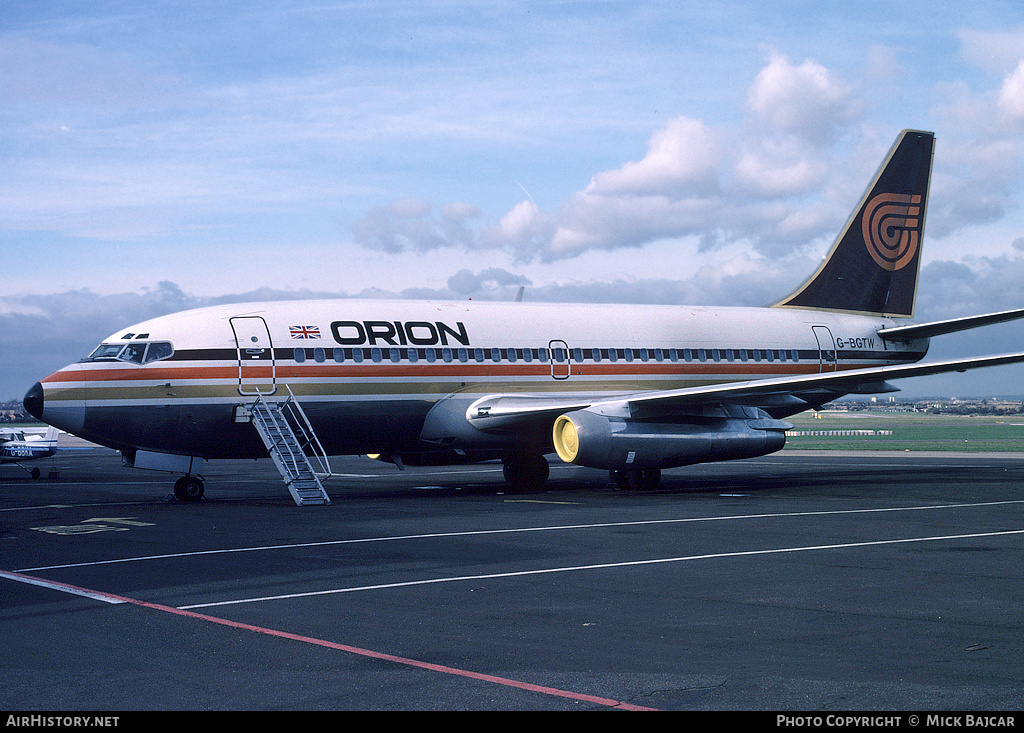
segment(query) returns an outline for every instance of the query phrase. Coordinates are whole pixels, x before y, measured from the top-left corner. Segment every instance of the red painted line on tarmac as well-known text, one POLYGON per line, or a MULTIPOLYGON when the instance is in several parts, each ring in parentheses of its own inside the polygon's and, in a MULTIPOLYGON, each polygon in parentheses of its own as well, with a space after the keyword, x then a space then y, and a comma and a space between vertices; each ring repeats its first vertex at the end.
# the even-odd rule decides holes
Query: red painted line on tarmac
POLYGON ((320 639, 262 627, 126 597, 8 571, 0 571, 0 577, 21 582, 88 597, 110 603, 125 603, 239 629, 314 645, 380 660, 446 674, 454 675, 542 694, 570 699, 629 711, 651 711, 656 709, 630 704, 620 701, 538 685, 521 681, 425 662, 320 639))

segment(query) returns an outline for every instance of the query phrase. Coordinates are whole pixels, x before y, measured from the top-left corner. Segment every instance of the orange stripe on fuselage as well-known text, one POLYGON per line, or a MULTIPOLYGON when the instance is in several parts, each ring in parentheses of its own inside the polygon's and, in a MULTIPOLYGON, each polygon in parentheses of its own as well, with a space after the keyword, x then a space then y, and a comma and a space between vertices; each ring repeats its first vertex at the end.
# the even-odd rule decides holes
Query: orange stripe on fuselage
MULTIPOLYGON (((351 365, 278 363, 275 367, 269 366, 244 365, 246 379, 269 379, 275 375, 280 379, 295 378, 345 379, 386 378, 437 378, 550 377, 551 365, 547 363, 521 364, 355 364, 351 365)), ((783 364, 721 363, 679 363, 625 364, 573 362, 565 365, 571 367, 571 375, 558 381, 570 381, 577 377, 622 377, 667 376, 683 378, 690 376, 735 376, 747 379, 767 378, 775 376, 818 373, 818 365, 812 362, 783 364)), ((175 381, 237 380, 239 376, 238 364, 214 366, 202 366, 70 369, 61 370, 42 379, 42 383, 53 384, 79 382, 147 382, 164 380, 175 381)), ((867 364, 839 365, 840 371, 871 366, 867 364)))

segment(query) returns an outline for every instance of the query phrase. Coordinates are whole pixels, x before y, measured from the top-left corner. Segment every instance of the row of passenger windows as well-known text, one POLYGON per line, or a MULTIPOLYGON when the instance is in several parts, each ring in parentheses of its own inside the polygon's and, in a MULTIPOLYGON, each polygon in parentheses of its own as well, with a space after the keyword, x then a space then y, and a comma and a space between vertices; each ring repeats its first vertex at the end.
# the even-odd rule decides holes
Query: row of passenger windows
MULTIPOLYGON (((402 347, 338 348, 331 350, 317 347, 312 349, 294 348, 294 360, 300 364, 310 358, 320 364, 330 359, 337 363, 370 361, 375 362, 412 363, 421 361, 510 363, 535 361, 560 363, 573 362, 663 362, 797 362, 801 358, 798 350, 728 349, 624 348, 620 349, 514 348, 406 348, 402 347)), ((813 358, 817 361, 818 353, 814 352, 813 358)))

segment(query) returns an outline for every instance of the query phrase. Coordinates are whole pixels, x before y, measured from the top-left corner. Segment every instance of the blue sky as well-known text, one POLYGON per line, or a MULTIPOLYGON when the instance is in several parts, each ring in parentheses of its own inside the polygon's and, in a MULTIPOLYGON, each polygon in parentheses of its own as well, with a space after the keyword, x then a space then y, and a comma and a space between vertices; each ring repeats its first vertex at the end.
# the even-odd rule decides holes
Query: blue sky
MULTIPOLYGON (((920 321, 1024 306, 1024 11, 1018 2, 775 2, 262 2, 0 2, 0 400, 21 395, 35 380, 77 357, 122 326, 160 312, 217 301, 314 295, 504 299, 525 284, 528 299, 762 305, 786 294, 814 269, 900 128, 935 130, 937 145, 917 316, 920 321)), ((1003 369, 939 379, 903 381, 907 394, 1024 392, 1024 370, 1003 369)), ((932 356, 1024 350, 1024 327, 1004 326, 983 335, 934 341, 932 356)))

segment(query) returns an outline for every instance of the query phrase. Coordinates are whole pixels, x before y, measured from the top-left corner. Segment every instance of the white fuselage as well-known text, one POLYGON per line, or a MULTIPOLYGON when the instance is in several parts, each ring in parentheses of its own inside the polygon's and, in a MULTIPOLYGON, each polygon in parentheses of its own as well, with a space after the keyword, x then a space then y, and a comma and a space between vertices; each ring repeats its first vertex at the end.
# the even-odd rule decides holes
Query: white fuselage
POLYGON ((77 435, 125 451, 139 449, 212 458, 247 457, 266 454, 250 428, 237 420, 239 408, 257 398, 282 399, 292 393, 304 408, 330 454, 401 453, 422 449, 425 441, 469 451, 496 448, 502 441, 468 427, 454 435, 426 434, 427 414, 442 403, 454 416, 479 397, 499 393, 606 396, 912 362, 925 356, 927 339, 904 344, 882 341, 876 331, 895 322, 887 318, 770 308, 329 300, 215 306, 156 318, 116 332, 90 357, 42 379, 46 421, 77 435))

